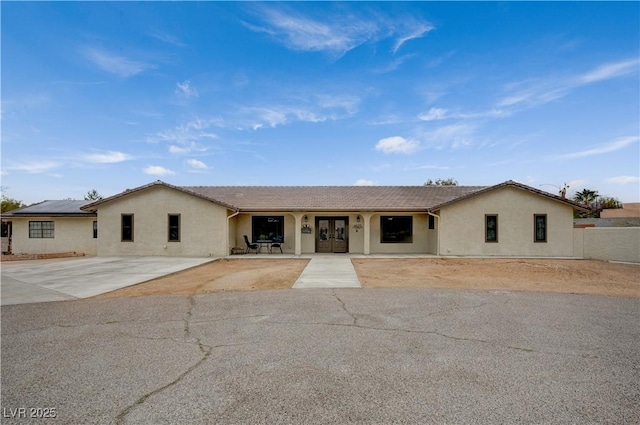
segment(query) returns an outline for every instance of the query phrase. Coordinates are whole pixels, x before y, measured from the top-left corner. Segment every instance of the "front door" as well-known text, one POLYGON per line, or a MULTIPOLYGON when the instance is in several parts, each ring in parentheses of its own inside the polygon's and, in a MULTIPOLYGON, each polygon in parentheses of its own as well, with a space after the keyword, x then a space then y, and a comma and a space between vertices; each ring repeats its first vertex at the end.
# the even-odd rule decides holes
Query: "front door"
POLYGON ((321 253, 346 253, 348 248, 348 219, 345 217, 316 217, 316 252, 321 253))

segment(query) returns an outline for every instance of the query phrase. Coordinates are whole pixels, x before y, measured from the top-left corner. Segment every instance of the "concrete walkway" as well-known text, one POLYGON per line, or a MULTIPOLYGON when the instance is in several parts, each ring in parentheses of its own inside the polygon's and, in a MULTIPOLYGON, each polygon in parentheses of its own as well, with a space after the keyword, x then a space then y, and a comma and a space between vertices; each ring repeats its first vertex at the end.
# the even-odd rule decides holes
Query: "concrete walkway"
POLYGON ((213 261, 216 258, 202 257, 197 258, 175 257, 77 257, 51 260, 34 260, 3 262, 1 266, 1 280, 0 305, 7 305, 40 302, 69 300, 89 297, 146 281, 213 261))
POLYGON ((303 288, 360 288, 361 284, 349 257, 332 254, 328 256, 313 256, 293 286, 294 289, 303 288))

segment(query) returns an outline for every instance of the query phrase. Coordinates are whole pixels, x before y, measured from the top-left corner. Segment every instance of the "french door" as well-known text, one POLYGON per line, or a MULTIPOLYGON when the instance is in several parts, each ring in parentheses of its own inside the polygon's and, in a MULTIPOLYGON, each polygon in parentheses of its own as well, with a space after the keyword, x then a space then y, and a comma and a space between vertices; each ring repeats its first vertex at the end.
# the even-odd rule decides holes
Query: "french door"
POLYGON ((316 252, 321 253, 346 253, 348 250, 348 217, 316 217, 316 252))

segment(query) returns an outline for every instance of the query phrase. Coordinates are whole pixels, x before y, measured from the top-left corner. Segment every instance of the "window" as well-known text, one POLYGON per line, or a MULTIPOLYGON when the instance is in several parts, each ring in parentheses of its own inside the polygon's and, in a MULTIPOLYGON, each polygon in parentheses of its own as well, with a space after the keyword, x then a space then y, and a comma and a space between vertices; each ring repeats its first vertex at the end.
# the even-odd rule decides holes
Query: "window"
POLYGON ((412 228, 413 216, 381 216, 381 243, 412 243, 412 228))
POLYGON ((431 215, 429 215, 428 218, 428 229, 432 230, 435 229, 435 217, 431 215))
POLYGON ((168 241, 173 242, 180 242, 180 214, 169 214, 168 219, 168 241))
POLYGON ((29 221, 29 238, 54 238, 54 221, 29 221))
POLYGON ((129 241, 133 242, 134 228, 134 214, 124 214, 122 215, 121 238, 122 241, 129 241))
POLYGON ((498 215, 485 215, 485 242, 498 242, 498 215))
POLYGON ((547 218, 546 214, 535 214, 534 217, 534 242, 547 242, 547 218))
POLYGON ((98 232, 97 221, 93 221, 93 238, 97 238, 98 236, 98 232))
POLYGON ((284 240, 284 216, 252 216, 252 238, 253 242, 260 240, 276 241, 283 242, 284 240))

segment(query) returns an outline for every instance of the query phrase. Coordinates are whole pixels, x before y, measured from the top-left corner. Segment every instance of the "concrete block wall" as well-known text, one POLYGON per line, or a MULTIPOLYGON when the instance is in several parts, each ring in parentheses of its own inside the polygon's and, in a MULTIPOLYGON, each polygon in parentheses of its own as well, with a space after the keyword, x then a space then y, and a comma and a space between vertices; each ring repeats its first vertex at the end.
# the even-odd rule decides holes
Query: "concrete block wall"
POLYGON ((593 228, 574 229, 574 256, 589 259, 593 259, 636 263, 640 264, 640 227, 613 228, 599 227, 591 227, 593 228))

